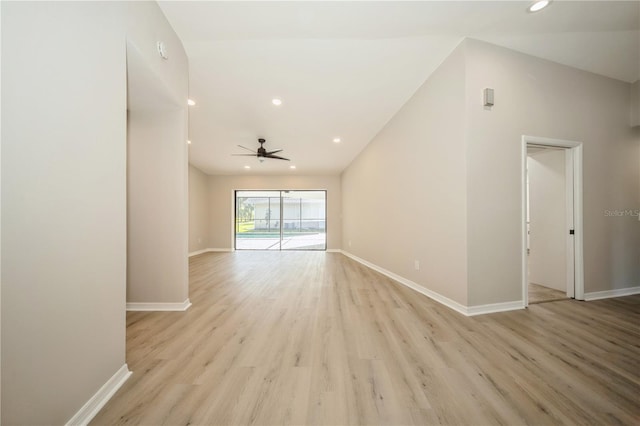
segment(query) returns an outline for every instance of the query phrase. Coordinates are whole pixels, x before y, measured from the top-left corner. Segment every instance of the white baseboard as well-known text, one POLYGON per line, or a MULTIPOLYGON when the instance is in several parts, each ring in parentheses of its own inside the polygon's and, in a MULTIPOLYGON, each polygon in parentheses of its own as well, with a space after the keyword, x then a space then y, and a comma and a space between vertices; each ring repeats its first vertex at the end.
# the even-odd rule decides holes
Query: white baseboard
POLYGON ((519 301, 514 301, 497 303, 481 305, 470 306, 466 307, 466 314, 464 315, 470 316, 481 315, 485 314, 501 312, 524 309, 525 308, 524 304, 522 300, 517 300, 519 301))
POLYGON ((640 286, 626 288, 594 292, 584 293, 585 301, 589 301, 602 299, 609 298, 627 296, 631 295, 640 294, 640 286))
POLYGON ((128 368, 126 362, 82 407, 66 424, 66 426, 82 426, 87 425, 104 406, 133 373, 128 368))
POLYGON ((188 256, 189 257, 195 256, 201 254, 208 252, 208 249, 203 249, 199 250, 192 252, 189 253, 188 256))
POLYGON ((235 250, 232 248, 208 248, 200 250, 188 253, 188 257, 190 257, 210 252, 232 252, 235 250))
POLYGON ((342 250, 340 249, 326 249, 326 252, 331 253, 342 253, 342 250))
POLYGON ((184 302, 178 303, 126 303, 126 311, 185 311, 192 305, 189 299, 186 299, 184 302))
POLYGON ((342 254, 388 277, 434 300, 462 314, 467 315, 467 307, 436 292, 427 289, 414 282, 385 269, 343 250, 342 254))
POLYGON ((468 307, 431 290, 427 289, 412 281, 398 275, 379 266, 358 257, 341 249, 342 254, 382 274, 432 299, 466 316, 471 316, 520 309, 524 308, 523 300, 517 301, 473 306, 468 307))

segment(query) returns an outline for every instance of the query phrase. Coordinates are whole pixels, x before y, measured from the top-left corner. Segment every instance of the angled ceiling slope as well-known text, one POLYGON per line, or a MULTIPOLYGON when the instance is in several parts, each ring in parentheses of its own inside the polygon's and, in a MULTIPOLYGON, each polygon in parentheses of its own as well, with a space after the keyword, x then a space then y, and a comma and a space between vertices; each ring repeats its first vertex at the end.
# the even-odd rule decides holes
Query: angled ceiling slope
POLYGON ((190 111, 190 162, 208 174, 329 174, 340 173, 372 139, 464 37, 472 37, 560 63, 628 82, 640 80, 640 1, 594 1, 580 2, 555 0, 549 8, 534 14, 525 12, 530 1, 365 2, 160 2, 161 7, 185 46, 190 62, 190 94, 198 102, 190 111), (238 144, 257 149, 258 137, 266 138, 271 149, 283 148, 297 169, 293 172, 285 162, 248 160, 230 155, 239 152, 238 144), (270 102, 274 98, 282 99, 282 105, 276 107, 270 102), (332 142, 338 136, 341 143, 332 142))

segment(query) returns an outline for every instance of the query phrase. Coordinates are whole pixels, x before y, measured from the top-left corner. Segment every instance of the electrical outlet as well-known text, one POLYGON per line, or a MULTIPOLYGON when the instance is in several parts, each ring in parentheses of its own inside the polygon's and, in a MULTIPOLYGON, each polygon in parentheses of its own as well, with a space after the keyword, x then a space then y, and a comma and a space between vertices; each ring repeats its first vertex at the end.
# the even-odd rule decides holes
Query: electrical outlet
POLYGON ((350 239, 348 242, 348 246, 351 247, 352 245, 352 243, 350 239))
POLYGON ((419 270, 420 268, 420 264, 419 260, 415 260, 414 262, 414 266, 415 270, 419 270))
POLYGON ((202 238, 198 238, 198 243, 201 243, 202 242, 202 238))

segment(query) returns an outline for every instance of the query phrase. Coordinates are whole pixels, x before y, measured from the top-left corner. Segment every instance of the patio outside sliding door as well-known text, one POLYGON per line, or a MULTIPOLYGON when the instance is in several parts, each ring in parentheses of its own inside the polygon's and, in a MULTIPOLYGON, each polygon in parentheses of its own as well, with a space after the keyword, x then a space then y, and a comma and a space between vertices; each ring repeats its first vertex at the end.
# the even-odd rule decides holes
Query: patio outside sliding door
POLYGON ((326 250, 326 191, 236 191, 235 200, 235 250, 326 250))

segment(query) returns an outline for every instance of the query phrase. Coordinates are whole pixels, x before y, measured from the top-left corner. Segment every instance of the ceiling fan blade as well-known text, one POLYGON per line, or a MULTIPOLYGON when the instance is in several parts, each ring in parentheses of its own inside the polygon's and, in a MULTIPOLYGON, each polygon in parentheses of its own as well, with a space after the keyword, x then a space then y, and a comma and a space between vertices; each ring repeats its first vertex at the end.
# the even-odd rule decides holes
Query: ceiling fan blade
POLYGON ((251 152, 255 154, 255 151, 246 147, 245 147, 241 145, 236 145, 239 147, 251 152))
POLYGON ((233 156, 257 156, 257 154, 230 154, 233 156))
POLYGON ((267 152, 267 155, 270 155, 283 151, 283 149, 278 149, 276 150, 267 152))
POLYGON ((266 158, 270 158, 283 160, 290 161, 290 159, 282 157, 275 155, 267 155, 263 156, 266 158))

